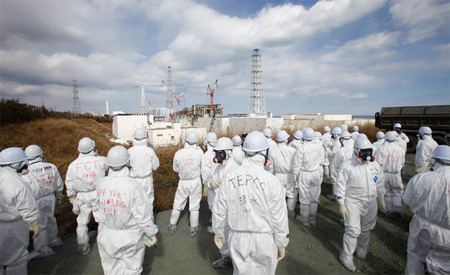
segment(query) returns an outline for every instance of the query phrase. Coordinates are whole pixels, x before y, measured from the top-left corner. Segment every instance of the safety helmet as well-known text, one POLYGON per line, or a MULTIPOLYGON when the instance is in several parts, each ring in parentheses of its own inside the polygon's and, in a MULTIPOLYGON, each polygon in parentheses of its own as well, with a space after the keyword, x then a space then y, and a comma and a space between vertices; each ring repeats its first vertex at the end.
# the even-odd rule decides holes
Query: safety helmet
POLYGON ((351 139, 352 138, 351 134, 347 131, 343 131, 340 135, 340 139, 347 140, 351 139))
POLYGON ((433 152, 433 154, 432 158, 441 160, 447 163, 449 163, 450 161, 450 146, 444 145, 438 145, 433 152))
POLYGON ((110 149, 107 155, 107 165, 112 168, 120 168, 128 164, 130 159, 130 156, 128 150, 124 147, 120 145, 117 145, 110 149))
POLYGON ((244 141, 243 148, 244 151, 248 153, 253 153, 263 151, 268 149, 269 147, 269 143, 268 145, 267 139, 263 133, 255 131, 254 131, 247 135, 247 136, 244 141))
POLYGON ((358 134, 356 138, 356 139, 361 138, 363 138, 368 139, 367 135, 362 133, 360 134, 358 134))
POLYGON ((194 131, 192 131, 188 133, 186 137, 186 142, 192 145, 197 143, 199 138, 198 135, 198 133, 194 131))
POLYGON ((313 140, 315 138, 315 134, 313 129, 309 127, 308 127, 303 130, 303 139, 309 141, 313 140))
POLYGON ((357 138, 354 143, 354 148, 357 149, 371 149, 373 148, 371 143, 370 142, 367 138, 361 137, 362 138, 357 138))
POLYGON ((322 140, 322 133, 318 131, 313 132, 315 133, 315 137, 320 140, 322 140))
POLYGON ((95 145, 95 141, 94 141, 88 137, 83 137, 79 142, 78 147, 78 151, 82 153, 88 153, 95 149, 95 145))
POLYGON ((331 132, 332 134, 339 135, 342 133, 342 129, 339 127, 334 127, 332 131, 331 132))
POLYGON ((233 148, 233 143, 231 139, 227 137, 222 137, 218 139, 217 142, 216 146, 214 147, 214 151, 228 150, 232 150, 233 148))
POLYGON ((348 126, 344 124, 342 124, 338 127, 341 128, 342 131, 348 131, 348 126))
POLYGON ((238 135, 236 135, 232 138, 233 146, 240 146, 242 144, 242 140, 240 136, 238 135))
POLYGON ((401 124, 399 123, 395 123, 394 125, 394 129, 397 128, 402 128, 401 124))
POLYGON ((387 141, 391 141, 392 142, 396 141, 398 136, 397 132, 393 131, 388 131, 385 136, 385 138, 387 141))
POLYGON ((21 148, 16 147, 12 147, 2 150, 0 153, 0 165, 7 165, 21 162, 29 159, 29 158, 21 148))
POLYGON ((43 152, 41 148, 37 145, 29 145, 25 150, 25 154, 31 159, 35 159, 35 158, 39 157, 43 158, 43 152))
POLYGON ((353 125, 352 131, 355 132, 359 131, 359 128, 356 124, 354 127, 353 125))
POLYGON ((386 136, 385 135, 382 131, 378 131, 376 134, 376 138, 378 139, 382 139, 386 136))
POLYGON ((217 140, 217 136, 214 132, 210 132, 206 135, 205 142, 206 140, 205 144, 205 146, 207 141, 212 147, 216 146, 217 140))
POLYGON ((268 127, 263 130, 263 134, 264 134, 266 138, 272 138, 272 131, 270 127, 268 127))
POLYGON ((323 130, 325 134, 326 133, 327 133, 331 131, 330 127, 329 126, 325 126, 323 130))
POLYGON ((284 130, 282 130, 278 132, 277 135, 277 141, 280 142, 285 141, 291 136, 284 130))
POLYGON ((141 128, 137 128, 134 133, 134 139, 139 140, 137 141, 142 140, 146 138, 146 134, 145 129, 141 128))
POLYGON ((431 135, 432 133, 432 132, 431 128, 426 126, 423 126, 419 128, 419 134, 422 135, 426 134, 427 135, 431 135))
POLYGON ((303 137, 303 132, 301 130, 297 130, 294 134, 294 138, 298 140, 301 140, 303 137))

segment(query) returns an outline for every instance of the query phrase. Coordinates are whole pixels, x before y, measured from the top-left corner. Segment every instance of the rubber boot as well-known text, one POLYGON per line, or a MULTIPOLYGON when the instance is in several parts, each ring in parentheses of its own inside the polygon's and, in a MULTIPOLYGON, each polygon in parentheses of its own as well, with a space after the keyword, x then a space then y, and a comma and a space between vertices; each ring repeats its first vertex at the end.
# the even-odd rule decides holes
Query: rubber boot
POLYGON ((368 246, 370 239, 370 231, 362 231, 360 235, 357 240, 358 246, 356 250, 356 256, 360 259, 364 261, 368 253, 368 246))
POLYGON ((352 236, 350 236, 346 233, 344 233, 343 240, 343 249, 341 253, 339 258, 344 267, 353 272, 357 269, 356 268, 353 262, 353 253, 355 252, 357 245, 357 238, 352 236))

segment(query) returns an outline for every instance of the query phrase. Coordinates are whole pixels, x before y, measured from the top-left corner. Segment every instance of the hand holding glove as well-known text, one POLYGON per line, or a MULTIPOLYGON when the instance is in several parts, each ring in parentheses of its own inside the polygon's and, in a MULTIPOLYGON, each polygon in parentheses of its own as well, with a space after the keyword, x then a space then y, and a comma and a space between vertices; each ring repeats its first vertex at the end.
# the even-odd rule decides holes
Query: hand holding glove
POLYGON ((278 251, 277 258, 278 261, 282 260, 285 256, 285 248, 281 248, 277 247, 278 251))
POLYGON ((33 231, 34 233, 32 238, 34 239, 34 238, 38 237, 41 231, 41 227, 40 226, 39 221, 35 220, 37 221, 32 222, 31 225, 33 229, 33 231))
POLYGON ((220 183, 217 181, 213 179, 209 182, 211 187, 215 189, 218 189, 220 187, 220 183))
POLYGON ((348 217, 348 212, 346 207, 344 203, 342 204, 338 204, 339 208, 339 212, 345 221, 346 217, 347 215, 348 217))
POLYGON ((293 181, 294 183, 298 183, 297 175, 295 172, 293 175, 293 181))
POLYGON ((385 202, 384 197, 377 197, 377 201, 379 210, 383 213, 386 213, 386 206, 385 202))
POLYGON ((155 235, 154 235, 150 237, 146 234, 144 234, 143 238, 142 238, 145 245, 149 247, 153 246, 155 245, 156 247, 157 239, 155 235))
POLYGON ((225 236, 222 232, 222 234, 216 234, 214 238, 214 241, 215 243, 219 250, 220 249, 224 246, 223 245, 224 241, 225 243, 225 236))

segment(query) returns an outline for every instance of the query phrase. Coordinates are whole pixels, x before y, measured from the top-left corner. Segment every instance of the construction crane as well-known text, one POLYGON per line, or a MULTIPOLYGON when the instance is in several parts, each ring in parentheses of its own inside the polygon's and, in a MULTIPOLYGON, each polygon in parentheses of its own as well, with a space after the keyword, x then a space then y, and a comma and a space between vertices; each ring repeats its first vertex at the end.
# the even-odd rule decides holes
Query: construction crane
POLYGON ((152 106, 152 101, 150 101, 146 96, 146 99, 149 105, 149 113, 151 113, 152 109, 151 104, 152 106))
POLYGON ((211 85, 208 85, 207 89, 207 93, 206 94, 211 96, 210 114, 212 116, 214 112, 213 113, 214 107, 213 99, 215 91, 218 86, 218 79, 215 81, 214 88, 211 88, 211 85))
POLYGON ((181 95, 175 96, 175 98, 178 104, 179 107, 180 103, 180 102, 184 102, 185 100, 184 95, 186 91, 185 90, 181 93, 179 94, 181 95))

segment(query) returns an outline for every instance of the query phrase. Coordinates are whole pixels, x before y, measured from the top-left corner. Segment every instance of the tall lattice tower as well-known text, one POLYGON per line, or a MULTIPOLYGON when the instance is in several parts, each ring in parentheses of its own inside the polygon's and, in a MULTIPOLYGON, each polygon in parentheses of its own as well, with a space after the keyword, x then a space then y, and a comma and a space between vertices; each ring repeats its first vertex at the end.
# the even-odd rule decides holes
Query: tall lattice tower
POLYGON ((259 49, 255 49, 254 48, 251 63, 252 61, 251 80, 252 87, 250 90, 249 106, 249 110, 248 115, 251 116, 255 116, 259 117, 266 116, 265 96, 262 87, 262 64, 261 57, 259 49))
POLYGON ((173 101, 174 95, 173 97, 172 82, 172 77, 171 66, 168 66, 167 77, 167 81, 166 85, 167 91, 166 108, 167 110, 166 117, 166 121, 170 121, 173 113, 173 101))
POLYGON ((145 92, 144 85, 142 84, 140 89, 141 97, 141 101, 140 110, 141 114, 145 114, 145 103, 146 105, 145 92))
POLYGON ((81 109, 79 99, 79 94, 78 89, 77 80, 73 80, 73 115, 77 116, 81 113, 81 109))

